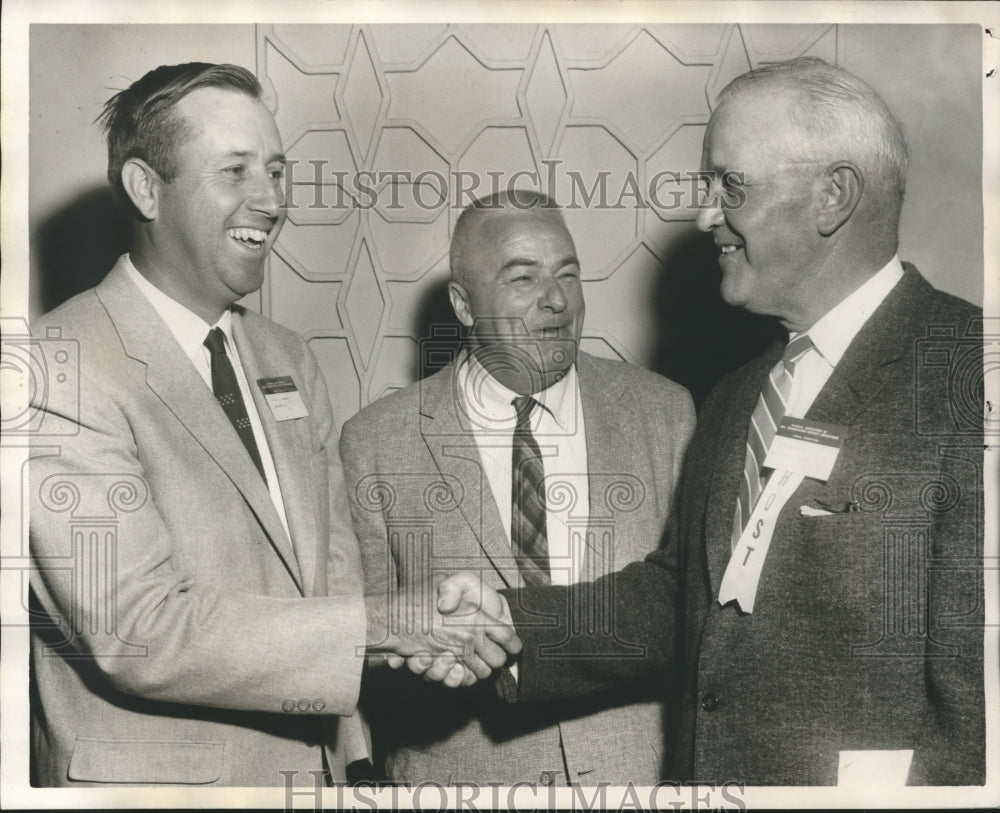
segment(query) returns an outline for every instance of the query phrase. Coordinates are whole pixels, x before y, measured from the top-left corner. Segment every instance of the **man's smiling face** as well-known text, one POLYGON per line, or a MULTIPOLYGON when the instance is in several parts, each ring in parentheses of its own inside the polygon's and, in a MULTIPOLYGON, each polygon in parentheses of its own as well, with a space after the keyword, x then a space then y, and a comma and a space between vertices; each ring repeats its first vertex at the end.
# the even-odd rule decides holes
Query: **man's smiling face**
POLYGON ((153 226, 153 258, 161 278, 169 281, 171 295, 200 314, 220 313, 238 299, 258 289, 263 281, 265 260, 286 218, 282 185, 283 159, 281 140, 271 114, 262 103, 240 92, 210 87, 195 90, 176 103, 176 114, 185 120, 189 133, 175 148, 176 175, 169 181, 160 181, 158 204, 153 226))
POLYGON ((495 372, 508 364, 514 373, 531 381, 530 391, 536 392, 558 381, 575 362, 585 311, 579 265, 571 236, 557 213, 537 207, 522 211, 511 209, 479 213, 460 288, 465 296, 452 295, 457 314, 466 326, 475 326, 473 341, 478 345, 477 358, 495 372))
POLYGON ((754 313, 775 316, 785 322, 798 314, 813 292, 813 281, 823 265, 823 248, 815 217, 815 169, 819 166, 792 162, 784 141, 796 127, 787 116, 788 98, 773 93, 747 93, 727 100, 713 113, 705 138, 701 169, 734 185, 724 190, 716 183, 713 196, 699 212, 698 227, 710 233, 721 252, 719 261, 722 271, 721 296, 725 302, 754 313))

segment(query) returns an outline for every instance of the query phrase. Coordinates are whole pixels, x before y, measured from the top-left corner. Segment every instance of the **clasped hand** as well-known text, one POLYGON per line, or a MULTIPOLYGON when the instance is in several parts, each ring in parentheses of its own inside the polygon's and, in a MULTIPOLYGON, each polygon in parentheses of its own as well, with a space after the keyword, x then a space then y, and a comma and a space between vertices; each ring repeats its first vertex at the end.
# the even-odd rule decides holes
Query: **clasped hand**
POLYGON ((416 674, 451 687, 472 685, 506 664, 509 657, 520 652, 521 642, 514 629, 506 600, 475 573, 464 571, 446 577, 438 576, 431 585, 422 586, 416 591, 407 588, 397 597, 399 625, 385 639, 382 648, 387 650, 387 663, 394 668, 406 667, 416 674))

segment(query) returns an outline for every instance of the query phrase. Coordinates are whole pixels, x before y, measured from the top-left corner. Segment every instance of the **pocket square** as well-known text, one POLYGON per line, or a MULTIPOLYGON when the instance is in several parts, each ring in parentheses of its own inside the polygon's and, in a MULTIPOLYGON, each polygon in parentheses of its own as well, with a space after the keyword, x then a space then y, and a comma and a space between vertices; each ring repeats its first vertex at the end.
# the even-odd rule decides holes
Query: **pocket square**
POLYGON ((861 509, 857 502, 833 503, 826 503, 818 500, 814 500, 814 506, 802 505, 799 510, 800 516, 807 517, 829 516, 830 515, 860 512, 861 509))

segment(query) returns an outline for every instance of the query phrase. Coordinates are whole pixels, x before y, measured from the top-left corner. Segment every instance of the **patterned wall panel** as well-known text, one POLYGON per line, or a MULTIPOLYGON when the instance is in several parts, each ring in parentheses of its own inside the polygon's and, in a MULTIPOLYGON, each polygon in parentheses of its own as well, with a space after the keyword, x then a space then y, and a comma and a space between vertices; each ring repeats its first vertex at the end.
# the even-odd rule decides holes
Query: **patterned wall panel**
POLYGON ((720 89, 734 76, 754 66, 806 53, 837 61, 837 26, 641 25, 380 25, 366 26, 278 25, 257 28, 258 70, 293 164, 288 174, 289 220, 272 256, 262 303, 265 313, 305 335, 323 366, 340 422, 385 393, 413 382, 422 373, 418 342, 448 315, 445 293, 448 242, 457 214, 470 197, 510 185, 545 190, 563 204, 581 261, 588 309, 583 347, 598 354, 648 365, 653 352, 657 318, 650 295, 673 247, 694 229, 690 182, 682 174, 698 168, 704 127, 720 89))

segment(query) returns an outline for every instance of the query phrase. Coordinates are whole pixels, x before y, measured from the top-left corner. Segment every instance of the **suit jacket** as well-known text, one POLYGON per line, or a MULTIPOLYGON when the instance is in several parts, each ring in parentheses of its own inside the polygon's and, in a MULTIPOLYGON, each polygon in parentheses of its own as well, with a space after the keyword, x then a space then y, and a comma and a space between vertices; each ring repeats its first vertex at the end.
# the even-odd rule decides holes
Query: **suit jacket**
POLYGON ((359 554, 349 522, 335 430, 325 386, 315 361, 299 336, 254 313, 234 308, 232 330, 278 472, 291 538, 285 532, 266 486, 218 403, 158 314, 131 282, 121 260, 105 280, 32 325, 55 381, 34 400, 43 420, 30 465, 31 486, 33 757, 34 780, 41 785, 164 783, 248 786, 285 784, 281 771, 298 771, 296 783, 313 784, 309 770, 322 770, 324 746, 333 776, 343 777, 345 760, 364 750, 363 731, 353 715, 358 695, 365 629, 359 554), (291 375, 310 416, 277 423, 255 380, 291 375))
MULTIPOLYGON (((386 591, 398 584, 421 583, 433 571, 476 570, 492 587, 519 586, 520 576, 467 419, 457 401, 455 368, 449 368, 375 403, 347 422, 342 433, 341 448, 369 592, 386 591)), ((664 748, 663 711, 654 686, 637 686, 581 701, 513 711, 500 702, 490 682, 456 691, 421 682, 404 672, 383 674, 385 686, 372 685, 373 737, 388 750, 388 773, 399 782, 549 782, 565 772, 573 782, 623 784, 631 778, 653 783, 659 775, 664 748)), ((691 399, 683 388, 645 370, 579 353, 578 377, 586 431, 590 505, 572 505, 578 533, 585 534, 584 578, 594 578, 642 557, 655 547, 669 515, 676 480, 695 419, 691 399)), ((563 499, 576 500, 568 489, 558 489, 563 499)))
MULTIPOLYGON (((808 419, 846 426, 846 438, 828 482, 806 479, 781 510, 763 569, 752 616, 715 601, 730 554, 730 537, 749 419, 768 371, 782 353, 780 346, 722 380, 704 405, 682 477, 675 522, 665 547, 613 579, 617 637, 644 644, 647 657, 633 660, 545 659, 544 648, 569 623, 566 596, 550 588, 524 592, 511 608, 525 647, 519 687, 522 699, 549 699, 602 688, 653 671, 675 670, 680 682, 678 743, 669 777, 754 784, 836 785, 840 750, 914 750, 909 784, 983 784, 984 778, 982 471, 982 323, 979 309, 934 289, 909 265, 906 273, 855 338, 807 414, 808 419), (555 615, 555 623, 545 628, 525 626, 528 611, 555 615), (801 506, 832 510, 828 516, 802 516, 801 506)), ((590 586, 572 596, 585 612, 602 598, 590 586)), ((574 645, 601 648, 594 636, 580 635, 574 645)))

